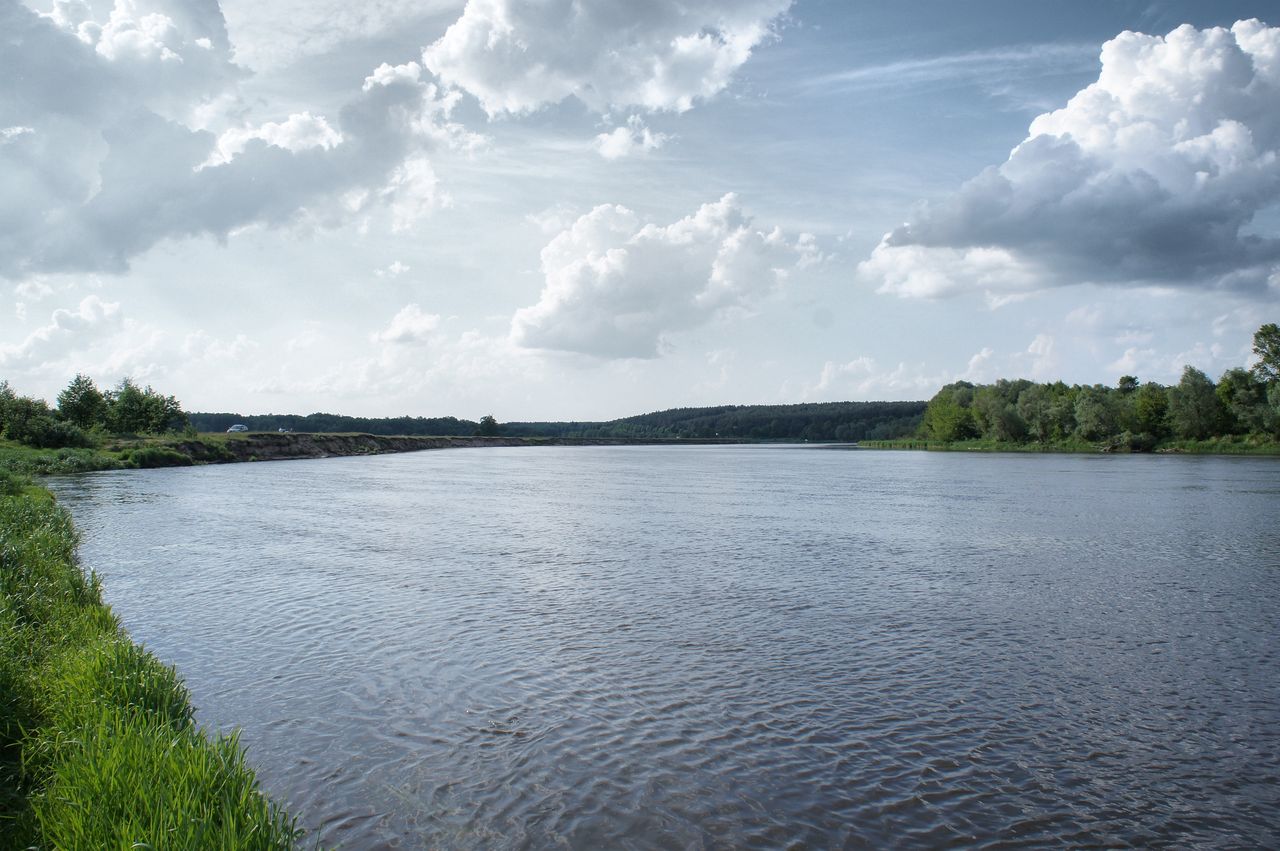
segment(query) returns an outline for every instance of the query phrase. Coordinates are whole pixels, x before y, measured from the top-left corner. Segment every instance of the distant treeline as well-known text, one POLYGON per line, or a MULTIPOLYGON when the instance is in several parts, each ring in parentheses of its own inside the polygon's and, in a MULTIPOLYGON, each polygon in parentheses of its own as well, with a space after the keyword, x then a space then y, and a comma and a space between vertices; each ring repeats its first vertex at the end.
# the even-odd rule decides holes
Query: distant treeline
POLYGON ((251 431, 356 432, 384 435, 470 436, 481 432, 517 437, 738 438, 769 440, 852 441, 867 439, 890 439, 915 433, 926 405, 922 402, 846 402, 782 405, 732 406, 675 409, 601 422, 512 422, 499 424, 446 417, 355 418, 331 414, 246 416, 227 413, 190 413, 191 424, 199 431, 223 431, 235 424, 245 424, 251 431))
POLYGON ((278 431, 282 429, 291 431, 325 433, 353 432, 380 435, 444 436, 474 436, 479 428, 479 422, 449 417, 428 418, 424 417, 362 418, 326 413, 314 413, 307 415, 269 414, 248 416, 230 413, 191 413, 188 418, 198 432, 215 432, 224 431, 234 424, 244 424, 252 431, 278 431))
POLYGON ((834 402, 786 405, 723 406, 700 408, 680 408, 639 415, 606 422, 534 422, 504 423, 500 433, 512 436, 535 436, 650 438, 740 438, 768 440, 853 441, 865 439, 889 439, 913 433, 918 426, 925 407, 925 402, 834 402))
POLYGON ((944 386, 929 402, 917 435, 923 439, 947 442, 982 439, 1005 443, 1059 444, 1080 441, 1109 444, 1112 448, 1139 451, 1151 449, 1167 439, 1202 440, 1247 434, 1265 440, 1280 440, 1280 329, 1274 323, 1262 326, 1254 336, 1254 351, 1260 361, 1251 369, 1229 368, 1216 382, 1194 367, 1186 366, 1178 384, 1166 386, 1127 375, 1120 378, 1115 387, 1007 380, 984 386, 961 381, 944 386))

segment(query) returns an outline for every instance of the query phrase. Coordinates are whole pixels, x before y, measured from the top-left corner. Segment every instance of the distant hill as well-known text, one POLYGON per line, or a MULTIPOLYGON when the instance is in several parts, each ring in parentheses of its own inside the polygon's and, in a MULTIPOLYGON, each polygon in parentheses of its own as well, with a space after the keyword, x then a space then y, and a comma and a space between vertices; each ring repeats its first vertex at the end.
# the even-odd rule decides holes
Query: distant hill
POLYGON ((700 408, 680 408, 639 415, 606 422, 515 422, 502 424, 502 434, 514 436, 644 437, 682 438, 733 437, 769 440, 855 441, 865 439, 888 439, 889 435, 904 436, 914 432, 924 412, 925 402, 836 402, 786 405, 723 406, 700 408))
MULTIPOLYGON (((520 437, 746 438, 766 440, 854 441, 866 439, 890 439, 913 434, 919 425, 927 403, 921 402, 838 402, 783 405, 736 405, 696 408, 678 408, 601 422, 502 422, 499 434, 520 437)), ((420 435, 447 436, 476 434, 478 422, 450 417, 440 418, 407 417, 387 418, 360 418, 321 413, 306 415, 242 415, 227 413, 190 413, 190 421, 198 431, 224 431, 233 424, 242 423, 254 431, 276 431, 283 428, 301 432, 361 432, 379 435, 420 435)))

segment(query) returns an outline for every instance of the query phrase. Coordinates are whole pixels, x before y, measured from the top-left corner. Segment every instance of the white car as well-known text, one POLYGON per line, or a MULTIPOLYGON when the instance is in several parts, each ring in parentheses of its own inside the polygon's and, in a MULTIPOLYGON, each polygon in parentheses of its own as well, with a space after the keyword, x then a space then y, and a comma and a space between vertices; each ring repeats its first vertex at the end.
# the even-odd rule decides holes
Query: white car
POLYGON ((249 430, 248 426, 244 424, 234 424, 227 429, 227 433, 237 433, 248 432, 249 430))

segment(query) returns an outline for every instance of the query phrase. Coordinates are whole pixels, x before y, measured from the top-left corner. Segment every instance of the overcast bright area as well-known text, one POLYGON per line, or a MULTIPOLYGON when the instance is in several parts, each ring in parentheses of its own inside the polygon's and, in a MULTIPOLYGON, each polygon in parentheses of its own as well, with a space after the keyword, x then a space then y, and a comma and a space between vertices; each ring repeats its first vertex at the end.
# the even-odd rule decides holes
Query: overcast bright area
POLYGON ((206 0, 0 1, 0 354, 0 372, 19 392, 52 397, 79 371, 108 386, 127 375, 178 397, 188 410, 595 420, 686 405, 929 398, 946 381, 1015 378, 1113 384, 1121 374, 1171 383, 1188 363, 1212 375, 1249 362, 1253 331, 1280 318, 1280 26, 1274 2, 907 2, 892 4, 758 0, 375 2, 206 0))

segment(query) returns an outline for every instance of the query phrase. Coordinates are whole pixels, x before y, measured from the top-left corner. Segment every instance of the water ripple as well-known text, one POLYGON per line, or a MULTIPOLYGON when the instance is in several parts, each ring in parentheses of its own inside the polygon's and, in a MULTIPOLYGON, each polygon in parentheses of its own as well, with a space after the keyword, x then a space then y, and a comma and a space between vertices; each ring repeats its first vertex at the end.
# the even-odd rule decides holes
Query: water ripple
POLYGON ((351 847, 538 848, 745 848, 1083 845, 1269 847, 1280 845, 1280 677, 1277 673, 1280 465, 1269 459, 1026 457, 805 451, 778 447, 471 449, 356 459, 100 474, 54 482, 85 534, 81 557, 104 577, 107 596, 133 635, 184 673, 205 724, 240 727, 269 791, 292 804, 323 842, 351 847))

